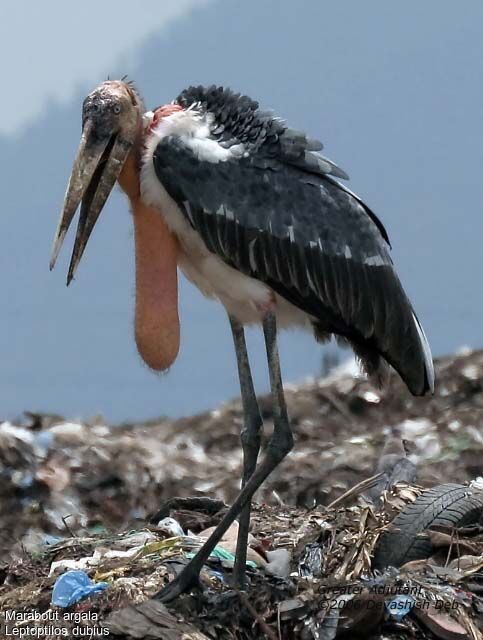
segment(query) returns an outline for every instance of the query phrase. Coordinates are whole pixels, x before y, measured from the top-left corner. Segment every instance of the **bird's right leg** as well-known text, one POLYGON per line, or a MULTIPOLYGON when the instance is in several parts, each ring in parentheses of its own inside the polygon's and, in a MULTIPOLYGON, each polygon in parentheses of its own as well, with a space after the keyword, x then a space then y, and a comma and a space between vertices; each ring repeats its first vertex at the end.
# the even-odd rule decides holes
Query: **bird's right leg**
POLYGON ((202 568, 216 546, 233 522, 240 514, 263 482, 285 457, 293 447, 293 438, 287 413, 282 383, 276 337, 277 337, 276 320, 274 314, 268 313, 265 317, 263 322, 273 403, 273 414, 274 430, 266 449, 265 456, 259 464, 235 500, 209 538, 176 578, 157 593, 153 597, 163 602, 169 602, 199 583, 199 575, 202 568))
MULTIPOLYGON (((243 326, 233 317, 229 316, 237 360, 240 387, 243 410, 243 426, 240 434, 243 453, 243 465, 242 488, 244 487, 255 470, 261 443, 261 431, 263 423, 256 396, 249 362, 243 326)), ((239 588, 244 588, 251 506, 251 502, 248 502, 240 513, 236 552, 236 558, 234 568, 234 582, 239 588)))

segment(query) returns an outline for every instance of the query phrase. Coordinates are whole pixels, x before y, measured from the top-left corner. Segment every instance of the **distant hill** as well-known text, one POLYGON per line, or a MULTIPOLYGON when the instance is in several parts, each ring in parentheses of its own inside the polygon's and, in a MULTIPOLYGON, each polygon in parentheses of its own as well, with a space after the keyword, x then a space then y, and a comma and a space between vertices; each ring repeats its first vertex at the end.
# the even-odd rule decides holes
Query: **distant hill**
MULTIPOLYGON (((93 237, 75 283, 67 291, 63 285, 70 245, 69 241, 54 275, 47 271, 50 244, 79 135, 81 99, 99 80, 128 71, 151 106, 171 100, 183 87, 192 83, 224 83, 251 95, 326 143, 326 152, 352 175, 351 186, 372 205, 388 227, 399 272, 438 355, 465 343, 477 347, 483 344, 483 307, 479 278, 483 265, 481 246, 483 235, 482 188, 483 146, 480 141, 483 57, 483 5, 474 0, 465 3, 465 9, 432 0, 411 8, 375 0, 369 3, 283 2, 276 0, 238 2, 225 0, 198 10, 145 43, 127 68, 105 69, 67 105, 52 104, 39 120, 12 138, 0 138, 0 163, 3 201, 0 219, 2 310, 0 318, 0 415, 11 416, 27 408, 83 416, 102 411, 111 420, 147 417, 162 413, 185 414, 204 409, 238 393, 232 343, 223 311, 184 283, 181 293, 183 345, 180 358, 167 377, 156 378, 140 364, 132 338, 133 261, 130 222, 125 203, 118 195, 111 201, 93 237)), ((290 333, 282 341, 283 367, 287 381, 319 372, 321 352, 308 337, 290 333)), ((260 337, 253 338, 257 382, 267 388, 260 337)))

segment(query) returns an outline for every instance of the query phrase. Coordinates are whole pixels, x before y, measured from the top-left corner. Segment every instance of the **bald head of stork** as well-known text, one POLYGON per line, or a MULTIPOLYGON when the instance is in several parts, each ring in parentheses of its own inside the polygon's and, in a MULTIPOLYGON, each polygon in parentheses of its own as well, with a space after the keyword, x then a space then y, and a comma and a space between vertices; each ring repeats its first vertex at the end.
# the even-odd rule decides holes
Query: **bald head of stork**
POLYGON ((175 361, 179 348, 179 324, 177 306, 176 244, 160 214, 141 203, 139 174, 144 137, 143 117, 144 109, 142 99, 130 83, 121 81, 105 81, 87 96, 83 103, 81 140, 73 165, 52 249, 50 268, 54 267, 63 242, 77 209, 80 204, 80 215, 67 277, 67 286, 72 281, 95 225, 114 185, 118 182, 130 200, 134 223, 136 251, 136 290, 135 335, 139 353, 147 365, 154 370, 165 370, 175 361))

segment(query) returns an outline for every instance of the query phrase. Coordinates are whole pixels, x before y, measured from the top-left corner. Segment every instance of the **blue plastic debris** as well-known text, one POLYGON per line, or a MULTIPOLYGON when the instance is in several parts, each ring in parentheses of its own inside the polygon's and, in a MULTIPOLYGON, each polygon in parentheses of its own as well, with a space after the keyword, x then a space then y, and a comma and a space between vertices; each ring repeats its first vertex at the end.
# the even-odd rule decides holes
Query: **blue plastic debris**
POLYGON ((43 538, 42 543, 47 546, 51 546, 56 544, 60 542, 64 539, 63 537, 54 535, 46 534, 43 538))
POLYGON ((109 586, 107 582, 100 582, 94 583, 84 571, 78 570, 72 570, 64 573, 58 578, 54 586, 52 596, 52 605, 62 607, 68 607, 86 597, 104 590, 109 586))
POLYGON ((398 621, 402 620, 411 610, 415 604, 415 600, 412 596, 408 595, 398 595, 390 601, 386 601, 385 604, 386 608, 391 616, 393 616, 398 621))
POLYGON ((54 439, 54 434, 49 431, 41 431, 34 434, 34 443, 46 452, 52 447, 54 439))
POLYGON ((210 568, 207 568, 207 573, 221 582, 226 583, 225 575, 221 572, 210 568))

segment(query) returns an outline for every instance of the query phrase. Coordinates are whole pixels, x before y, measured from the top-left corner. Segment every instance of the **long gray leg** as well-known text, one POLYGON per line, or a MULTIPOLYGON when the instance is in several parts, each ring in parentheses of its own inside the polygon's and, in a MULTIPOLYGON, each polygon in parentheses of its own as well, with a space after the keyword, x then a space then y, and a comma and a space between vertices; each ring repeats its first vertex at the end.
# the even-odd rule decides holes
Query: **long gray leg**
MULTIPOLYGON (((263 423, 256 396, 249 362, 243 326, 235 318, 229 316, 236 353, 244 418, 244 422, 241 432, 241 441, 243 453, 243 465, 242 488, 246 485, 255 470, 260 449, 261 431, 263 423)), ((241 588, 244 588, 249 527, 250 523, 251 500, 242 509, 239 519, 239 528, 237 540, 236 555, 234 570, 234 583, 241 588)))
POLYGON ((263 324, 267 353, 273 402, 274 430, 267 447, 264 459, 260 463, 212 534, 190 562, 176 578, 154 596, 164 602, 169 602, 198 583, 199 574, 204 564, 224 534, 246 505, 250 503, 253 496, 263 482, 278 465, 293 447, 293 437, 288 418, 283 391, 276 337, 276 320, 274 315, 270 313, 265 316, 263 324))
POLYGON ((274 425, 274 432, 268 446, 267 457, 270 452, 277 461, 273 468, 288 454, 293 447, 294 442, 287 411, 280 368, 280 363, 277 342, 277 333, 276 318, 273 313, 268 313, 264 319, 263 326, 267 355, 274 415, 273 417, 274 425))

